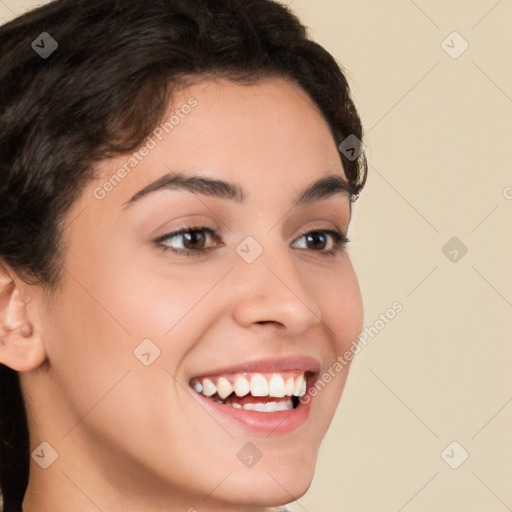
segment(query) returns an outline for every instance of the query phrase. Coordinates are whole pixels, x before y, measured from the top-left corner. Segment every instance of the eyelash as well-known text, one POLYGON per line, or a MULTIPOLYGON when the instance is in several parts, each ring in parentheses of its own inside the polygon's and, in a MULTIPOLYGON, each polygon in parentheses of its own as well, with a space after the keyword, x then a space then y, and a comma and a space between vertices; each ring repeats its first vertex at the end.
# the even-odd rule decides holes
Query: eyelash
MULTIPOLYGON (((180 227, 179 230, 167 234, 160 237, 153 242, 165 252, 170 251, 177 254, 181 254, 187 256, 200 256, 208 253, 215 249, 215 247, 211 247, 204 249, 176 249, 165 245, 164 242, 182 235, 194 232, 203 232, 208 234, 216 241, 221 239, 214 230, 205 226, 191 226, 189 227, 180 227)), ((327 257, 332 257, 343 250, 350 241, 344 234, 336 230, 322 229, 313 230, 301 232, 300 235, 294 242, 307 235, 316 234, 327 234, 331 236, 334 241, 333 247, 329 250, 317 251, 310 249, 309 250, 316 252, 327 257)))

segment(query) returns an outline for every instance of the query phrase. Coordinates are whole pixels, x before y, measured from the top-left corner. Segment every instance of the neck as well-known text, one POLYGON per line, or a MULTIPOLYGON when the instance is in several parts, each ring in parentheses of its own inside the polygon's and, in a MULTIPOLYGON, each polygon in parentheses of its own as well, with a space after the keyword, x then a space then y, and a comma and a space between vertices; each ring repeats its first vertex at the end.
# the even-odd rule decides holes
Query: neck
POLYGON ((167 512, 172 511, 195 512, 278 512, 282 507, 245 506, 217 501, 209 497, 205 501, 204 496, 198 497, 191 496, 179 498, 173 493, 166 498, 162 496, 156 496, 150 492, 143 495, 137 495, 119 492, 112 490, 110 496, 104 488, 102 492, 95 486, 84 485, 79 476, 64 468, 62 464, 58 468, 56 462, 46 470, 33 467, 31 460, 29 483, 22 504, 22 512, 69 512, 69 510, 79 510, 83 512, 139 512, 143 510, 150 512, 167 512))

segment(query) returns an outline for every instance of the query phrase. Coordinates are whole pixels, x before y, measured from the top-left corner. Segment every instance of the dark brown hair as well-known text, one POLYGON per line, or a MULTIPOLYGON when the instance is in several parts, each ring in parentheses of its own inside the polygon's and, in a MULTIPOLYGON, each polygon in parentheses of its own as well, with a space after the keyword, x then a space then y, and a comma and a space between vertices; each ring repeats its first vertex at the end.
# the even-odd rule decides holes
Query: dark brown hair
MULTIPOLYGON (((295 81, 308 93, 326 118, 337 145, 352 134, 362 141, 362 126, 349 92, 348 83, 340 67, 326 50, 308 38, 307 30, 284 5, 270 0, 57 0, 18 17, 0 28, 0 259, 28 283, 51 289, 56 287, 62 274, 62 224, 67 211, 80 194, 85 184, 94 177, 94 164, 111 157, 135 150, 162 120, 175 87, 184 84, 192 77, 216 76, 252 84, 262 77, 280 76, 295 81), (44 58, 31 45, 47 32, 58 44, 58 49, 44 58)), ((3 492, 4 512, 20 510, 27 484, 30 456, 26 415, 17 373, 0 363, 0 488, 3 492)), ((355 197, 363 187, 368 173, 365 156, 350 160, 340 151, 341 162, 355 197)))

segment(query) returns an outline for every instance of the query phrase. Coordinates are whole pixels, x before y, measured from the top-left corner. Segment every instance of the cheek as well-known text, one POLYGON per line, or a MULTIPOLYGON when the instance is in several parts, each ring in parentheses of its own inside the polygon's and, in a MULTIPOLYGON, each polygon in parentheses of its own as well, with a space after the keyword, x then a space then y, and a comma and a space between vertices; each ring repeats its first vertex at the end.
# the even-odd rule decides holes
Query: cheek
MULTIPOLYGON (((99 237, 91 240, 87 250, 88 258, 75 257, 69 266, 73 275, 78 277, 82 290, 73 290, 74 296, 72 300, 79 304, 86 303, 90 306, 82 314, 90 317, 91 323, 109 331, 118 328, 121 334, 129 333, 133 347, 145 338, 168 339, 175 330, 183 324, 200 300, 215 284, 222 269, 211 272, 206 269, 189 265, 169 265, 165 257, 147 257, 145 246, 143 249, 132 247, 128 250, 122 250, 126 245, 121 239, 116 244, 113 239, 100 241, 99 237)), ((70 286, 77 283, 70 281, 70 286)))
MULTIPOLYGON (((46 336, 49 341, 49 357, 53 370, 53 379, 61 390, 63 401, 69 405, 72 416, 63 421, 67 428, 86 412, 111 388, 116 386, 95 409, 95 413, 87 420, 101 424, 101 416, 110 417, 113 424, 124 418, 131 418, 132 427, 139 421, 160 426, 158 415, 170 393, 181 392, 171 376, 180 376, 182 363, 218 316, 211 306, 215 304, 213 287, 218 280, 218 272, 212 272, 199 278, 191 273, 149 268, 118 258, 115 262, 91 263, 89 268, 73 269, 81 279, 80 285, 73 278, 69 278, 54 317, 49 319, 46 336), (176 388, 171 392, 169 386, 176 388)), ((111 432, 123 432, 129 438, 122 421, 115 429, 107 428, 111 432)), ((178 401, 189 399, 185 393, 178 401)))
POLYGON ((361 293, 356 275, 348 256, 343 261, 337 272, 326 272, 322 280, 318 279, 319 272, 315 275, 314 288, 317 299, 322 315, 322 320, 327 326, 327 336, 331 339, 337 355, 342 354, 357 338, 363 327, 363 306, 361 293))
POLYGON ((361 294, 357 278, 352 265, 347 255, 335 272, 316 273, 309 283, 322 313, 322 322, 325 326, 325 336, 327 341, 322 351, 323 365, 323 371, 314 387, 315 391, 310 394, 313 399, 313 408, 320 407, 322 412, 317 414, 318 420, 318 431, 325 432, 332 419, 342 394, 357 345, 358 337, 363 327, 363 307, 361 294))
MULTIPOLYGON (((45 335, 52 374, 52 386, 49 392, 58 408, 55 413, 62 434, 79 425, 68 439, 74 439, 85 430, 98 446, 108 446, 110 450, 127 451, 160 463, 162 447, 153 441, 158 439, 169 443, 164 452, 180 459, 193 451, 199 437, 205 432, 201 429, 190 436, 191 425, 197 424, 196 405, 182 407, 190 402, 190 394, 173 379, 181 362, 204 330, 209 321, 200 299, 219 278, 212 275, 209 279, 195 282, 187 277, 150 280, 141 268, 138 275, 121 272, 112 268, 95 269, 95 276, 108 272, 108 280, 97 279, 88 281, 86 291, 72 277, 67 281, 54 313, 46 315, 45 335), (145 338, 155 343, 144 346, 153 361, 146 367, 133 352, 145 338), (173 443, 170 431, 185 440, 182 444, 173 443), (158 357, 154 359, 154 346, 158 347, 158 357), (142 442, 139 432, 148 432, 142 442)), ((200 410, 199 416, 213 432, 218 427, 209 416, 200 410)), ((82 281, 87 282, 87 276, 81 273, 82 281)))
POLYGON ((73 278, 69 278, 55 311, 46 315, 46 322, 44 328, 44 336, 47 347, 49 360, 54 372, 69 371, 71 379, 88 378, 89 384, 76 390, 86 395, 98 396, 98 392, 104 391, 106 383, 118 373, 126 369, 130 359, 134 337, 127 319, 120 313, 116 299, 104 293, 100 285, 86 289, 73 278))
POLYGON ((221 307, 216 294, 216 284, 228 268, 203 268, 167 267, 160 264, 156 266, 132 265, 130 278, 126 279, 121 275, 109 275, 109 287, 114 290, 117 297, 114 301, 119 315, 128 326, 134 340, 148 338, 161 341, 163 345, 172 343, 174 352, 172 364, 176 364, 183 354, 217 316, 216 308, 221 307))

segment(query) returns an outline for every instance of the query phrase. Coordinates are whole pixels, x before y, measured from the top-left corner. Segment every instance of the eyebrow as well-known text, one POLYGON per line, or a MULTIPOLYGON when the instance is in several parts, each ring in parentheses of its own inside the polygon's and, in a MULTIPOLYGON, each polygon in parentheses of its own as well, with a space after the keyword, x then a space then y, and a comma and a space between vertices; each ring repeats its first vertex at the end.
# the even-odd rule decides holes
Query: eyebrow
MULTIPOLYGON (((163 190, 183 190, 189 192, 232 201, 239 204, 247 204, 247 197, 242 187, 238 184, 212 178, 196 175, 188 175, 178 172, 169 172, 137 192, 127 201, 123 205, 124 210, 143 198, 163 190)), ((336 194, 342 193, 350 199, 354 193, 352 185, 341 176, 336 174, 328 174, 309 185, 302 191, 294 202, 294 206, 300 206, 331 197, 336 194)), ((349 201, 351 210, 351 202, 349 201)))

